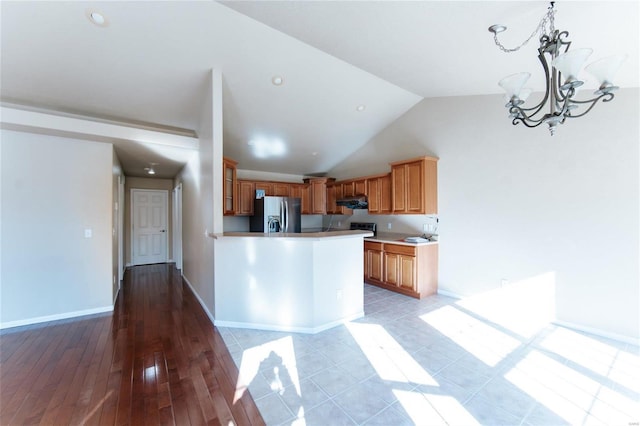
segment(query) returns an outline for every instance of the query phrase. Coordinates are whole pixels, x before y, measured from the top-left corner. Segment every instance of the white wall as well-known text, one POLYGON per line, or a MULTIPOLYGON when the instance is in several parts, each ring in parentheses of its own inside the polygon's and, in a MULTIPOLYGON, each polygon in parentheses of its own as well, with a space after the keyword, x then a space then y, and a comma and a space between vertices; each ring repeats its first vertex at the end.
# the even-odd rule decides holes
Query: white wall
POLYGON ((215 316, 214 269, 214 240, 206 234, 215 232, 222 232, 222 206, 220 202, 215 204, 214 200, 222 200, 222 142, 219 138, 221 133, 216 127, 222 128, 221 116, 222 86, 222 75, 217 71, 213 70, 208 82, 208 91, 204 97, 199 130, 199 150, 177 176, 173 186, 183 183, 183 274, 210 315, 215 316), (213 177, 217 172, 218 178, 213 177))
POLYGON ((112 234, 113 148, 111 144, 81 141, 58 137, 2 130, 0 136, 2 150, 1 185, 2 233, 0 324, 5 327, 111 310, 113 306, 112 267, 112 234), (92 229, 92 238, 84 238, 85 229, 92 229))
MULTIPOLYGON (((440 235, 439 288, 461 295, 473 295, 499 287, 503 278, 514 282, 554 271, 556 279, 556 317, 560 321, 621 336, 639 338, 640 276, 638 268, 640 220, 639 202, 639 89, 619 90, 612 103, 597 105, 587 116, 566 122, 552 138, 544 127, 534 129, 510 125, 501 95, 425 99, 328 174, 339 179, 387 172, 389 162, 424 155, 434 155, 440 158, 438 166, 440 235)), ((420 232, 426 216, 370 216, 358 211, 350 220, 374 220, 385 227, 390 220, 397 232, 420 232)))

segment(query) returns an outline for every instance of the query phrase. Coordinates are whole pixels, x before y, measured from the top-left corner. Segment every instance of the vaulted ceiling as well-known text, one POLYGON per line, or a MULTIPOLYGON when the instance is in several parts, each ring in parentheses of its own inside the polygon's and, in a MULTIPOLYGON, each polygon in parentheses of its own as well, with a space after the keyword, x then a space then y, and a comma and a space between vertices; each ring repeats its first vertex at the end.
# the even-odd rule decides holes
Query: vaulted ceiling
MULTIPOLYGON (((224 91, 224 153, 240 162, 239 168, 296 174, 320 173, 331 169, 423 98, 499 93, 498 79, 524 69, 531 72, 533 89, 542 89, 541 69, 536 58, 537 38, 517 53, 507 54, 498 51, 486 27, 498 22, 510 27, 500 38, 509 48, 527 39, 546 11, 548 2, 426 1, 422 2, 260 1, 224 2, 1 2, 1 98, 4 103, 131 123, 183 134, 197 133, 208 73, 213 67, 222 70, 224 91), (99 11, 107 18, 107 26, 96 26, 86 17, 89 11, 99 11), (274 86, 272 78, 281 76, 283 84, 274 86)), ((639 11, 638 1, 605 2, 557 2, 556 27, 568 31, 574 47, 593 47, 592 60, 620 52, 630 55, 616 83, 623 87, 638 87, 639 11)), ((148 162, 160 163, 158 176, 171 177, 185 160, 122 141, 114 142, 127 175, 140 176, 148 162)), ((587 80, 587 88, 596 84, 587 80)))

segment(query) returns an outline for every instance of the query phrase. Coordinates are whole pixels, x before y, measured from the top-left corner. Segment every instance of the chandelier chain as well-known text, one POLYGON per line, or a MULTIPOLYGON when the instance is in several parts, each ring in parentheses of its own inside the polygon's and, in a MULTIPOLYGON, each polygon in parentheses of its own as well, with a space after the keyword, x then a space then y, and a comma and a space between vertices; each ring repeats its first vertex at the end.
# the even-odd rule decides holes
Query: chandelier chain
POLYGON ((519 50, 527 44, 534 37, 539 33, 541 37, 544 33, 548 23, 549 25, 549 33, 552 34, 555 30, 555 24, 554 19, 555 11, 553 2, 551 2, 551 6, 549 7, 547 12, 541 19, 537 27, 525 41, 518 46, 514 48, 507 48, 499 42, 497 32, 494 33, 494 41, 496 45, 502 51, 506 53, 514 52, 519 50))

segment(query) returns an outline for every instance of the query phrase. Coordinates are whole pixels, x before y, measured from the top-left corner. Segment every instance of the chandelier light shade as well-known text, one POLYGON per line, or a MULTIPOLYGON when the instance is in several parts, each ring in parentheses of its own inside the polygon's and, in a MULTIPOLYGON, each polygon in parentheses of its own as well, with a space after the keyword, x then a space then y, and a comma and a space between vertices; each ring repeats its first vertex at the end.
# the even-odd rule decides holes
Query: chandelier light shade
POLYGON ((554 1, 550 6, 533 33, 520 46, 510 49, 503 46, 498 40, 498 34, 505 31, 507 27, 503 25, 494 25, 488 28, 493 34, 495 43, 501 51, 508 53, 517 51, 529 42, 536 34, 540 34, 538 54, 545 76, 545 91, 543 99, 537 105, 525 107, 525 102, 532 90, 524 87, 531 75, 527 72, 517 73, 504 78, 497 83, 505 90, 509 117, 514 125, 521 123, 528 127, 536 127, 544 123, 548 125, 551 135, 555 133, 558 124, 563 124, 567 119, 581 117, 587 114, 599 101, 608 102, 614 98, 613 91, 619 87, 613 85, 613 78, 627 57, 626 55, 617 55, 595 61, 584 69, 597 79, 600 85, 591 99, 579 100, 575 98, 577 88, 585 83, 580 79, 580 74, 593 49, 587 48, 569 50, 571 42, 567 40, 568 32, 556 30, 554 21, 555 15, 554 1))

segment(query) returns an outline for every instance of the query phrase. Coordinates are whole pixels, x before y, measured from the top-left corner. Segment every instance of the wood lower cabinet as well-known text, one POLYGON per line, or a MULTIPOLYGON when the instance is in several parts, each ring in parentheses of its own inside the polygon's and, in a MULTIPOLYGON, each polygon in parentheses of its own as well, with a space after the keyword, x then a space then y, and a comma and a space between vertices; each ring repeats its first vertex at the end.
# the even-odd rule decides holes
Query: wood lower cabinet
POLYGON ((254 211, 255 189, 255 182, 251 181, 242 180, 238 180, 238 194, 235 214, 238 216, 249 216, 253 215, 254 211))
POLYGON ((364 270, 365 274, 365 281, 370 282, 383 283, 383 252, 382 250, 383 244, 374 242, 365 242, 365 266, 364 270))
POLYGON ((432 244, 417 246, 409 246, 397 244, 365 241, 365 268, 365 282, 410 296, 418 298, 422 298, 437 292, 438 262, 438 244, 432 244))

